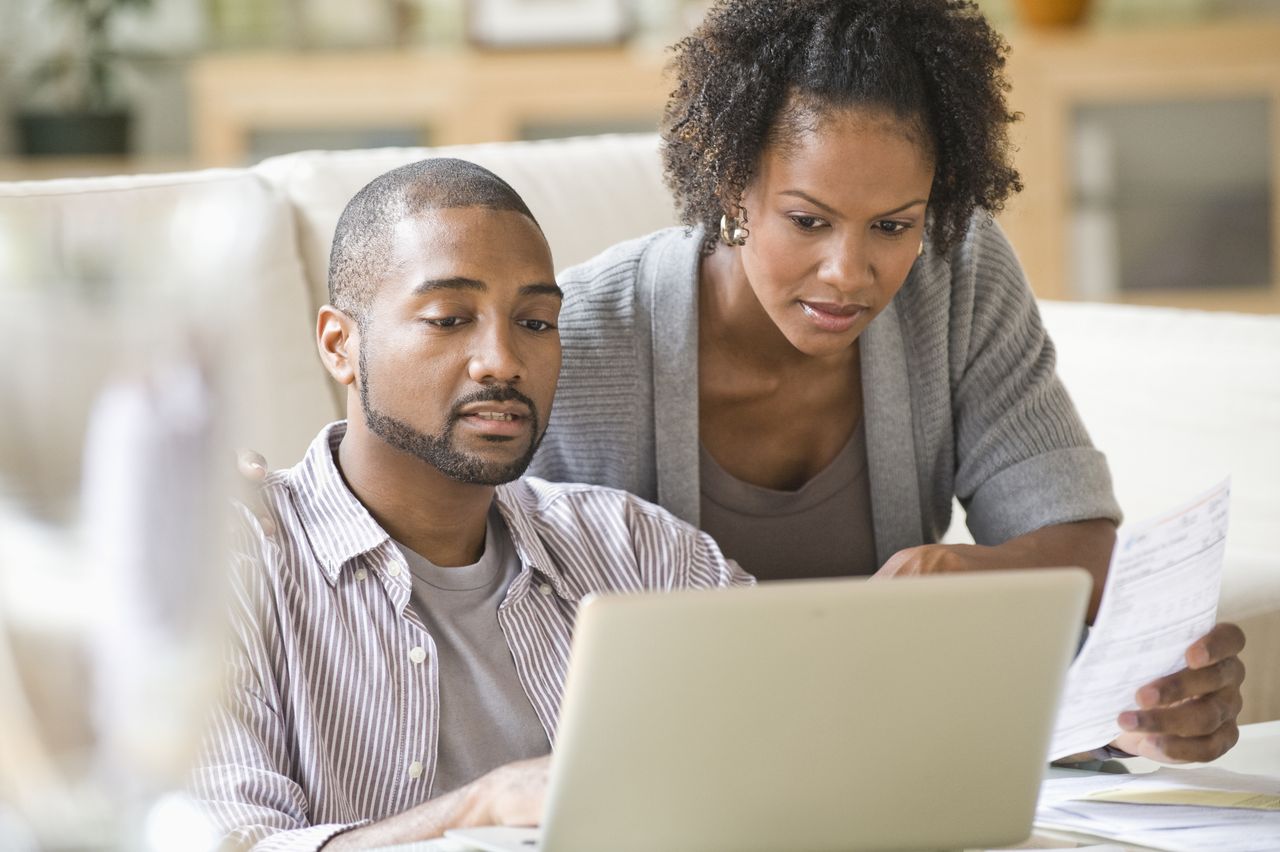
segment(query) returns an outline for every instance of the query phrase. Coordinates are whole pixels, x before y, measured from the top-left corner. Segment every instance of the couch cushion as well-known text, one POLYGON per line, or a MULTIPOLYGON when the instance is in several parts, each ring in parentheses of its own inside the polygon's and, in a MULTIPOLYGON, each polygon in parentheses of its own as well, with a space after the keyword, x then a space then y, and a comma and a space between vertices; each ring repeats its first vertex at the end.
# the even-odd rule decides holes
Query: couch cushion
POLYGON ((336 415, 312 341, 313 321, 295 241, 290 208, 269 184, 245 170, 0 184, 0 283, 7 309, 0 317, 0 329, 11 350, 24 353, 21 369, 10 371, 0 440, 0 471, 34 503, 57 511, 75 494, 85 422, 97 390, 112 372, 127 371, 133 358, 167 337, 175 347, 174 316, 193 315, 212 340, 216 361, 244 367, 228 376, 240 416, 233 421, 233 440, 261 449, 280 465, 299 458, 319 427, 336 415))
POLYGON ((1231 475, 1232 501, 1221 613, 1235 619, 1280 609, 1280 583, 1276 580, 1277 535, 1280 531, 1280 339, 1280 317, 1159 308, 1046 301, 1040 305, 1046 326, 1059 351, 1059 370, 1096 444, 1107 454, 1119 500, 1130 521, 1151 517, 1231 475))
POLYGON ((327 300, 328 257, 337 221, 348 200, 371 179, 399 165, 434 156, 460 157, 488 168, 510 183, 520 193, 548 237, 557 271, 586 259, 613 244, 675 223, 671 197, 663 185, 656 134, 595 136, 573 139, 428 148, 396 148, 334 152, 306 152, 267 159, 254 169, 282 189, 296 209, 300 245, 316 308, 327 300))

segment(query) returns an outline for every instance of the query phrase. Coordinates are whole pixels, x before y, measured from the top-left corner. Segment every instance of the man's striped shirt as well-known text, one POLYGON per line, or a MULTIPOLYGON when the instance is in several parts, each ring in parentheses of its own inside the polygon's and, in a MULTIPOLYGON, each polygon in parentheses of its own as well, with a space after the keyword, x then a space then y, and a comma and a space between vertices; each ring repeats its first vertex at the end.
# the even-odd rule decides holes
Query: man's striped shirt
MULTIPOLYGON (((233 551, 232 642, 227 700, 218 708, 192 783, 195 794, 234 848, 316 849, 341 830, 398 813, 431 798, 440 718, 439 674, 432 639, 410 602, 413 584, 402 552, 347 487, 334 460, 346 426, 340 421, 321 431, 298 466, 269 476, 263 496, 278 531, 268 538, 252 514, 245 510, 233 551)), ((522 566, 497 611, 520 681, 553 745, 577 604, 588 593, 744 585, 753 581, 704 534, 654 505, 620 490, 526 478, 497 488, 495 498, 522 566)))

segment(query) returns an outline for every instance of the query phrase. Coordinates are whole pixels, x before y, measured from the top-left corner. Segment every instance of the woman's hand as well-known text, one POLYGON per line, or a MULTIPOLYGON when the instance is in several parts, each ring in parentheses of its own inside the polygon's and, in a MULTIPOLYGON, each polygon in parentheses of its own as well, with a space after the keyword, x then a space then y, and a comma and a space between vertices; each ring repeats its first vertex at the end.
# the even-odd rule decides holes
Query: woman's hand
POLYGON ((972 545, 945 545, 936 544, 912 547, 897 552, 873 575, 877 578, 886 578, 981 570, 985 567, 996 567, 993 563, 994 548, 972 545))
POLYGON ((1242 705, 1241 686, 1245 673, 1239 654, 1245 645, 1244 632, 1234 624, 1222 623, 1191 645, 1185 653, 1186 668, 1141 687, 1134 696, 1139 709, 1121 713, 1117 721, 1124 732, 1111 744, 1124 751, 1164 763, 1209 761, 1221 756, 1235 744, 1239 735, 1237 721, 1242 705))
POLYGON ((911 547, 894 554, 875 574, 876 578, 921 575, 964 571, 1077 566, 1087 570, 1094 581, 1086 619, 1091 623, 1098 609, 1116 534, 1115 524, 1104 518, 1044 527, 994 546, 963 544, 948 545, 934 544, 911 547))
POLYGON ((267 536, 276 533, 276 526, 260 497, 261 486, 267 475, 268 471, 266 459, 258 452, 244 448, 237 450, 237 468, 241 476, 247 483, 247 487, 241 488, 241 500, 254 513, 267 536))

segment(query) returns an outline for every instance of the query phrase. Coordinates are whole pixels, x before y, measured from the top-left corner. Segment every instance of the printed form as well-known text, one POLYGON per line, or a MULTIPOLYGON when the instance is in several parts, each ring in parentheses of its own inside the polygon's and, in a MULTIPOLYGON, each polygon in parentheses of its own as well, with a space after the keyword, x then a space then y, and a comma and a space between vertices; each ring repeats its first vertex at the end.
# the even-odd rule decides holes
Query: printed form
POLYGON ((1177 510, 1143 523, 1123 527, 1118 534, 1097 619, 1082 650, 1069 670, 1049 755, 1050 761, 1103 746, 1121 733, 1116 719, 1123 710, 1136 709, 1135 693, 1143 684, 1185 668, 1185 650, 1212 628, 1216 620, 1227 529, 1230 488, 1228 480, 1177 510))

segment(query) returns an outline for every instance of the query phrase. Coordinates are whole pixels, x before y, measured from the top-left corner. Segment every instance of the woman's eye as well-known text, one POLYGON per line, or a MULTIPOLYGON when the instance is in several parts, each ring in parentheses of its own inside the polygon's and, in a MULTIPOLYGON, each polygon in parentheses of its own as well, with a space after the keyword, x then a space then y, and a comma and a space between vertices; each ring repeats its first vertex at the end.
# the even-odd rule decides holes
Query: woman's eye
POLYGON ((897 235, 903 233, 911 227, 906 223, 887 220, 883 220, 875 224, 877 229, 888 235, 897 235))
POLYGON ((792 215, 790 218, 799 229, 806 231, 814 230, 822 226, 825 222, 817 217, 804 215, 792 215))

